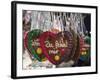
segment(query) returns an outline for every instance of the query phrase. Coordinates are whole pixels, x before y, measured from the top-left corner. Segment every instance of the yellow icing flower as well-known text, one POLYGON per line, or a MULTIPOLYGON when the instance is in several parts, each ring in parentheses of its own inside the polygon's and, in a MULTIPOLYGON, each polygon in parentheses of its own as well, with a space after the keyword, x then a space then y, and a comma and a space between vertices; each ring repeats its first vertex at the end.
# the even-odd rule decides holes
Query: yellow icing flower
POLYGON ((55 59, 57 62, 60 58, 60 56, 56 55, 55 58, 55 59))
POLYGON ((42 49, 41 48, 37 48, 37 51, 36 51, 38 54, 42 54, 42 49))
POLYGON ((86 55, 88 53, 85 51, 81 53, 83 54, 81 55, 86 55))

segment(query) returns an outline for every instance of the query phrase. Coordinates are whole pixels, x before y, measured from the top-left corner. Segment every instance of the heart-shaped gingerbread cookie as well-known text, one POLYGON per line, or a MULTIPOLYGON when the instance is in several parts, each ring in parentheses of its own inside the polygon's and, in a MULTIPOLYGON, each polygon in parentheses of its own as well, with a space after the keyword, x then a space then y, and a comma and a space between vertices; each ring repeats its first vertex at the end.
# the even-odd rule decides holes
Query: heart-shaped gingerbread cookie
POLYGON ((60 32, 57 34, 47 31, 48 32, 43 32, 39 38, 40 44, 41 49, 42 47, 43 52, 49 61, 54 64, 57 65, 64 61, 66 59, 68 59, 68 61, 72 54, 71 53, 71 52, 73 45, 73 43, 72 34, 69 32, 68 31, 60 32))
POLYGON ((34 29, 36 30, 33 30, 29 32, 28 33, 25 39, 25 44, 27 49, 31 54, 33 56, 39 61, 45 61, 46 59, 45 55, 44 55, 42 50, 40 46, 39 39, 39 37, 42 32, 42 31, 38 29, 34 29))

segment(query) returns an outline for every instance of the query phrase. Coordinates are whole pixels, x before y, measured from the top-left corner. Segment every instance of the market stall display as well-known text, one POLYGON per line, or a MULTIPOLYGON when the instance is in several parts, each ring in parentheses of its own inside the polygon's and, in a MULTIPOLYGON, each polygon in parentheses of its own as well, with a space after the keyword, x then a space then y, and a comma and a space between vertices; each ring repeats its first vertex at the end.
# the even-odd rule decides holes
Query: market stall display
MULTIPOLYGON (((37 63, 36 65, 43 67, 45 67, 45 65, 43 65, 43 62, 47 62, 48 66, 49 64, 53 67, 58 67, 73 66, 78 66, 82 63, 79 63, 79 59, 80 60, 84 62, 87 62, 86 64, 84 63, 84 66, 88 64, 88 65, 91 63, 88 63, 90 58, 89 55, 90 57, 90 37, 86 35, 86 31, 87 31, 85 26, 84 19, 85 18, 84 15, 87 16, 84 14, 79 13, 55 12, 31 11, 27 11, 24 17, 26 16, 28 17, 24 19, 26 23, 23 24, 30 22, 31 25, 30 26, 31 28, 27 31, 26 29, 26 33, 24 39, 24 46, 28 52, 33 62, 31 65, 33 65, 36 61, 37 63)), ((48 67, 47 65, 46 67, 48 67)))

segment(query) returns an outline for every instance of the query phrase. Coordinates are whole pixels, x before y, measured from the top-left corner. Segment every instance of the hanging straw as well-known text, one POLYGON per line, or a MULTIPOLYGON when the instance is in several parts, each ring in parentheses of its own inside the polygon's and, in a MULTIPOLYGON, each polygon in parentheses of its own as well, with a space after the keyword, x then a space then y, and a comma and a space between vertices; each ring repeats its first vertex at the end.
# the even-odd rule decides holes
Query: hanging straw
POLYGON ((68 20, 69 16, 68 18, 68 12, 67 14, 65 13, 64 12, 65 24, 66 24, 65 27, 65 31, 69 31, 70 22, 68 20))

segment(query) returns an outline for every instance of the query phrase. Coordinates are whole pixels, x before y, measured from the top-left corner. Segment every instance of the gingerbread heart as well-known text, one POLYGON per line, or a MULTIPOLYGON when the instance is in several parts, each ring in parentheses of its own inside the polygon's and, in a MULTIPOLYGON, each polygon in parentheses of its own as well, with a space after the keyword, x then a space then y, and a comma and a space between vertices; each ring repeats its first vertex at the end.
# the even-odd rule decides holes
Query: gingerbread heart
POLYGON ((40 46, 39 39, 39 37, 42 32, 41 30, 37 29, 30 31, 27 35, 25 39, 25 44, 27 49, 30 53, 31 55, 35 57, 38 61, 45 61, 46 59, 45 55, 44 55, 42 50, 40 46))
POLYGON ((73 51, 72 52, 74 51, 74 54, 72 58, 73 61, 74 61, 75 64, 77 64, 77 62, 80 56, 80 49, 82 45, 80 45, 81 43, 80 43, 80 39, 79 36, 76 34, 75 33, 73 34, 74 35, 73 37, 74 37, 75 40, 74 40, 74 44, 76 45, 73 47, 73 51), (75 35, 74 34, 75 34, 75 35))
POLYGON ((42 33, 40 37, 39 36, 40 45, 43 51, 43 52, 49 61, 54 64, 57 65, 64 61, 65 59, 69 59, 71 56, 71 50, 73 46, 73 42, 72 35, 71 33, 67 31, 61 32, 57 34, 47 31, 47 32, 42 33))
POLYGON ((87 41, 81 37, 80 40, 81 45, 80 43, 81 47, 80 50, 80 60, 85 61, 87 61, 88 62, 90 58, 90 44, 86 42, 90 42, 89 36, 87 41))

